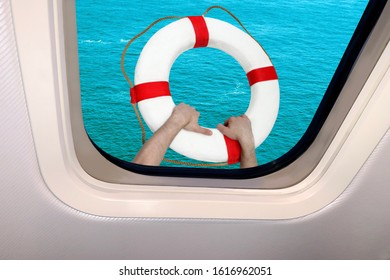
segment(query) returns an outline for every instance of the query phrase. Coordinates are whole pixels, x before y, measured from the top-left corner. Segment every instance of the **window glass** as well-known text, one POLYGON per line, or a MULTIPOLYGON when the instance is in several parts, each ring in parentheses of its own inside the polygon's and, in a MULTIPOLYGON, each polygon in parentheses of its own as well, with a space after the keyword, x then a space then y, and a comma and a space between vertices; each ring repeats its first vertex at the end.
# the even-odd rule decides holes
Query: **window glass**
MULTIPOLYGON (((221 5, 228 9, 238 17, 249 31, 260 43, 269 55, 278 73, 280 88, 280 105, 278 118, 270 135, 256 151, 258 162, 262 164, 275 160, 291 149, 304 134, 334 73, 368 1, 357 0, 299 1, 292 2, 284 0, 266 1, 178 1, 135 0, 131 1, 117 0, 96 1, 92 0, 76 0, 79 49, 79 55, 83 117, 86 129, 92 140, 104 151, 122 160, 131 161, 141 147, 141 131, 135 114, 129 102, 129 86, 121 73, 120 60, 123 49, 128 41, 155 20, 170 15, 201 15, 210 5, 221 5)), ((229 117, 244 114, 249 103, 250 90, 246 76, 240 65, 232 58, 223 52, 208 48, 189 50, 181 55, 174 64, 170 76, 171 90, 175 103, 184 102, 192 105, 201 113, 200 124, 209 127, 214 127, 229 117)), ((151 35, 170 21, 167 21, 156 26, 131 46, 126 57, 126 69, 132 78, 139 54, 151 35)), ((238 25, 231 17, 222 11, 214 10, 207 15, 238 25)), ((186 161, 190 160, 169 150, 166 157, 186 161)), ((147 130, 147 139, 152 134, 147 130)), ((228 168, 237 168, 237 164, 228 168)), ((173 165, 167 162, 162 165, 173 165)))

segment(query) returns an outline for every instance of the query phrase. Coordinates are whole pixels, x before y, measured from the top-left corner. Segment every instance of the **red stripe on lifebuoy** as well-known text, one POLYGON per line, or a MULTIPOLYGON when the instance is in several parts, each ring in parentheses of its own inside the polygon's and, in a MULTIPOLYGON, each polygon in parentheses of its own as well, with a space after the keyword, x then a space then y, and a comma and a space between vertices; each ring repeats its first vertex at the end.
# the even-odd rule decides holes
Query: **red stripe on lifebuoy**
POLYGON ((224 135, 224 139, 226 144, 228 155, 228 164, 234 164, 240 161, 241 153, 241 147, 238 141, 237 140, 233 140, 228 137, 224 135))
POLYGON ((149 82, 137 85, 130 89, 131 101, 134 104, 139 102, 143 100, 149 99, 162 96, 169 96, 171 95, 169 87, 169 83, 166 81, 159 81, 157 82, 149 82))
POLYGON ((209 34, 208 30, 207 25, 203 16, 190 16, 188 17, 192 24, 195 32, 196 39, 195 43, 194 48, 204 47, 208 47, 207 46, 209 42, 209 34))
POLYGON ((268 66, 270 67, 267 67, 255 69, 247 73, 247 77, 250 85, 251 86, 259 82, 274 80, 278 79, 276 71, 274 67, 272 66, 268 66))

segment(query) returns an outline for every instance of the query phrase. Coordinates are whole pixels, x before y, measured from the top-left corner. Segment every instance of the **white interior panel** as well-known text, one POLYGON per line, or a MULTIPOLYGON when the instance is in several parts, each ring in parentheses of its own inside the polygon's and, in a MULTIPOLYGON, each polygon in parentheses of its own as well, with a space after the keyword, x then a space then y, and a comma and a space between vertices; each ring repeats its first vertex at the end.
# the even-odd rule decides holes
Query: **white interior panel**
MULTIPOLYGON (((50 47, 54 43, 44 36, 40 39, 49 48, 37 49, 36 57, 28 57, 26 53, 18 53, 19 44, 35 44, 31 40, 38 35, 34 32, 22 41, 15 41, 10 1, 2 1, 0 5, 0 227, 0 259, 390 259, 390 141, 388 105, 389 101, 390 75, 386 59, 377 63, 381 66, 367 83, 323 160, 321 169, 316 169, 307 181, 286 190, 224 190, 222 180, 216 180, 222 189, 208 193, 206 189, 187 189, 185 195, 195 201, 207 198, 214 209, 210 216, 181 198, 179 186, 120 186, 100 182, 84 173, 77 173, 70 157, 72 153, 64 147, 69 131, 63 128, 57 120, 67 113, 60 110, 62 103, 47 97, 61 87, 58 73, 51 60, 46 64, 47 53, 57 56, 50 47), (101 204, 104 215, 85 213, 92 208, 78 209, 63 200, 69 200, 77 206, 84 204, 83 195, 92 195, 95 200, 103 199, 107 205, 124 209, 137 218, 121 217, 114 210, 110 212, 101 204), (31 96, 45 111, 38 118, 31 102, 31 96), (160 218, 153 218, 165 203, 172 207, 160 218), (30 70, 42 76, 43 84, 27 75, 30 70), (196 219, 167 218, 175 213, 196 219), (55 188, 59 179, 66 188, 61 191, 55 188), (24 65, 25 59, 37 60, 35 64, 24 65), (288 216, 280 209, 282 204, 290 211, 288 216), (42 145, 47 146, 49 153, 41 152, 42 145), (46 133, 46 139, 40 138, 40 133, 46 133), (80 196, 74 196, 75 185, 80 196), (265 200, 268 197, 276 196, 276 200, 265 200), (60 197, 55 191, 60 191, 64 197, 60 197), (260 202, 265 208, 258 208, 260 202), (300 205, 294 209, 290 205, 300 205)), ((33 7, 49 8, 48 1, 36 0, 33 7)), ((36 22, 44 24, 47 18, 38 18, 36 22)), ((26 17, 32 9, 25 9, 26 17)))

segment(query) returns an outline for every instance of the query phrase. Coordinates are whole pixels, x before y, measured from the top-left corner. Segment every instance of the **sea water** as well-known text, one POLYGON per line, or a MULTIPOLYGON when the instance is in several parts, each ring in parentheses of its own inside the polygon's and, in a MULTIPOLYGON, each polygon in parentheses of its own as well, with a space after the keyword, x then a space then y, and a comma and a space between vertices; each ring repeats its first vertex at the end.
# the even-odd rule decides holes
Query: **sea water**
MULTIPOLYGON (((299 140, 306 130, 322 98, 366 6, 368 1, 358 0, 310 0, 290 1, 284 0, 232 1, 188 0, 184 1, 168 0, 163 1, 151 0, 76 0, 82 106, 85 127, 92 140, 105 151, 114 156, 130 162, 141 147, 141 131, 134 112, 129 101, 129 86, 122 74, 120 67, 120 60, 123 49, 128 41, 155 20, 170 15, 200 15, 211 5, 221 5, 228 9, 239 18, 248 30, 264 48, 270 57, 278 74, 280 86, 280 106, 277 120, 271 134, 256 151, 259 163, 263 164, 276 159, 291 149, 299 140)), ((250 90, 245 74, 240 65, 232 58, 221 51, 208 48, 188 50, 176 60, 171 71, 170 80, 171 91, 176 104, 184 102, 193 106, 201 113, 200 125, 213 128, 231 116, 236 116, 244 113, 249 104, 250 90)), ((132 78, 138 56, 148 39, 169 21, 157 25, 132 45, 128 51, 125 62, 127 74, 132 78)), ((224 20, 238 26, 230 16, 219 10, 213 10, 208 16, 224 20)), ((169 150, 166 157, 182 160, 187 159, 169 150)), ((152 136, 147 128, 147 137, 152 136)))

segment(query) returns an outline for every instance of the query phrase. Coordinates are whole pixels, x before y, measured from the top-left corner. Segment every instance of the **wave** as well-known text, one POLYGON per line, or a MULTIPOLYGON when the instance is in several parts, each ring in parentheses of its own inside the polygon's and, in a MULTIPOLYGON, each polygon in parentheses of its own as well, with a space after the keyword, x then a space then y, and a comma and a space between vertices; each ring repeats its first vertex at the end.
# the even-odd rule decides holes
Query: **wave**
POLYGON ((81 40, 80 43, 91 44, 111 44, 111 42, 107 42, 102 40, 92 40, 88 39, 86 40, 81 40))
MULTIPOLYGON (((85 40, 80 40, 80 43, 85 44, 112 44, 113 42, 106 41, 100 40, 95 40, 87 39, 85 40)), ((129 39, 120 39, 119 42, 121 44, 128 43, 129 39)))

